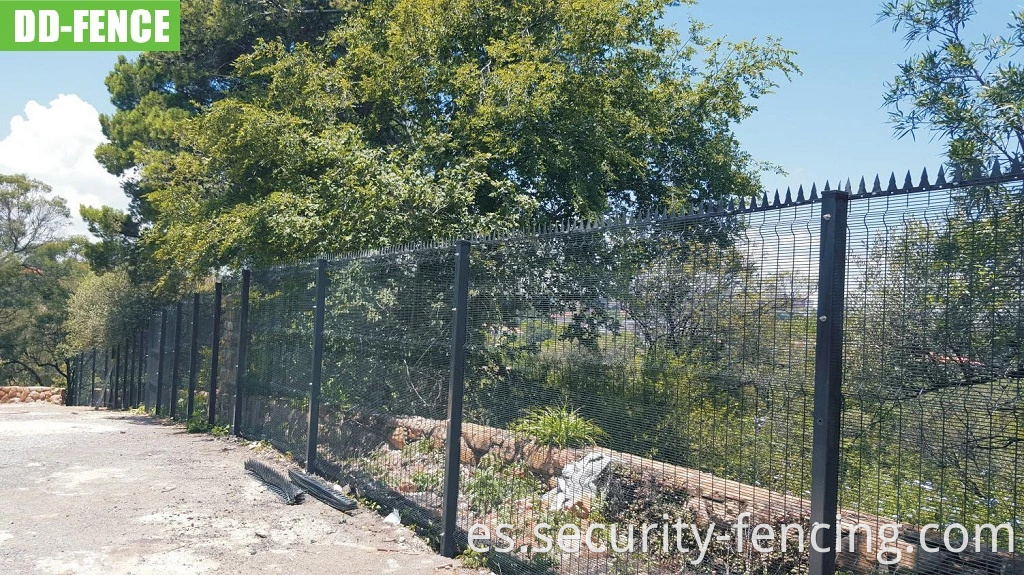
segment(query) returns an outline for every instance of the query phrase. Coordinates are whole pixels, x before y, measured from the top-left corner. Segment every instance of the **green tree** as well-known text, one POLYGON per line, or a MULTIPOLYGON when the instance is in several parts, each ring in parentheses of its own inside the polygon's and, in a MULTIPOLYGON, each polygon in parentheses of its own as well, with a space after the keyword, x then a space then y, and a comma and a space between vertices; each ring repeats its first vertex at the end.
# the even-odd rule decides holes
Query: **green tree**
POLYGON ((139 288, 124 270, 117 270, 100 275, 91 275, 83 279, 68 302, 67 309, 66 329, 69 348, 74 351, 82 351, 107 346, 134 334, 141 322, 153 308, 153 300, 148 291, 139 288))
POLYGON ((232 73, 236 58, 251 51, 258 38, 278 38, 287 43, 315 39, 344 13, 345 0, 186 0, 181 3, 182 51, 142 53, 135 61, 120 57, 105 81, 116 112, 99 116, 107 141, 96 149, 96 157, 113 175, 122 176, 123 187, 131 202, 126 221, 111 228, 111 212, 84 210, 82 216, 101 240, 100 245, 91 247, 87 254, 97 272, 123 264, 138 266, 149 256, 144 244, 137 243, 141 225, 148 223, 155 215, 146 197, 152 189, 138 173, 143 166, 142 154, 152 150, 172 151, 178 149, 174 136, 183 122, 225 96, 236 86, 232 73))
POLYGON ((224 89, 173 126, 174 136, 133 147, 130 165, 141 168, 135 179, 153 225, 143 240, 164 268, 174 267, 194 275, 224 264, 257 263, 325 252, 371 248, 519 226, 526 222, 680 206, 759 192, 756 163, 741 149, 730 128, 754 112, 753 100, 773 90, 775 75, 796 72, 791 55, 775 41, 730 43, 706 37, 704 26, 695 23, 684 37, 659 22, 667 3, 660 0, 591 0, 575 3, 540 1, 507 4, 478 0, 390 0, 357 5, 318 41, 301 42, 289 37, 263 42, 236 60, 220 86, 224 89))
POLYGON ((900 65, 900 72, 888 85, 884 100, 898 136, 914 135, 918 129, 924 128, 945 139, 948 157, 955 167, 972 168, 995 156, 1010 158, 1024 151, 1024 69, 1016 59, 1024 47, 1024 8, 1013 12, 1005 34, 983 36, 982 41, 970 41, 964 37, 965 28, 976 12, 974 0, 893 0, 883 3, 880 19, 892 21, 894 32, 902 32, 908 46, 924 44, 926 49, 900 65))
POLYGON ((61 237, 70 215, 63 198, 52 196, 50 186, 22 175, 0 175, 0 380, 7 384, 49 385, 69 381, 72 367, 67 362, 62 317, 68 297, 85 270, 80 255, 82 239, 65 239, 61 237))

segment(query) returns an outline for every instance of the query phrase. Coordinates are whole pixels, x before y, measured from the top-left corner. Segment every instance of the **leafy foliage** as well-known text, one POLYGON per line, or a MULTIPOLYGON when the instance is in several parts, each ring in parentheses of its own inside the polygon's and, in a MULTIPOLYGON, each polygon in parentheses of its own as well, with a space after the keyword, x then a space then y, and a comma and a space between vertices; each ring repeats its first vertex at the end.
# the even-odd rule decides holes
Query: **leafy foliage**
POLYGON ((119 270, 97 276, 92 275, 84 279, 68 302, 67 319, 68 340, 71 349, 77 351, 103 347, 113 342, 121 341, 134 333, 140 322, 153 308, 153 301, 149 293, 132 282, 125 271, 119 270))
POLYGON ((1024 47, 1024 9, 1013 12, 1005 35, 985 35, 981 41, 968 41, 963 35, 975 11, 974 0, 891 0, 883 3, 880 19, 891 20, 894 32, 903 32, 908 46, 924 42, 926 49, 900 65, 899 75, 889 84, 884 100, 898 136, 913 135, 921 127, 947 139, 947 156, 956 167, 973 167, 995 155, 1009 158, 1024 151, 1024 68, 1014 59, 1024 47))
MULTIPOLYGON (((123 226, 124 238, 141 229, 140 249, 151 256, 168 292, 220 265, 252 264, 519 227, 527 222, 671 206, 758 193, 757 164, 740 148, 730 129, 755 111, 752 101, 774 89, 776 76, 798 72, 791 54, 770 37, 765 43, 714 41, 697 22, 683 37, 659 23, 668 1, 640 0, 498 3, 479 0, 392 0, 344 5, 321 13, 324 2, 298 1, 271 4, 191 1, 183 2, 183 45, 198 45, 177 55, 142 55, 136 62, 120 61, 107 82, 119 111, 102 122, 111 141, 96 154, 113 173, 127 172, 135 226, 123 226), (259 13, 281 9, 277 23, 260 23, 259 13)), ((117 250, 95 250, 104 259, 117 250)), ((104 242, 131 243, 111 237, 104 242)))
POLYGON ((599 440, 607 438, 607 434, 591 420, 580 416, 579 411, 563 407, 546 406, 531 410, 527 415, 511 423, 509 427, 510 431, 527 435, 535 439, 540 445, 555 446, 563 448, 588 446, 597 444, 599 440))
POLYGON ((65 385, 71 376, 72 367, 68 361, 63 320, 64 308, 73 289, 86 270, 79 258, 84 241, 79 238, 68 239, 61 237, 61 232, 69 217, 69 212, 63 199, 52 195, 50 187, 39 181, 20 175, 0 175, 0 381, 6 384, 47 385, 65 385))

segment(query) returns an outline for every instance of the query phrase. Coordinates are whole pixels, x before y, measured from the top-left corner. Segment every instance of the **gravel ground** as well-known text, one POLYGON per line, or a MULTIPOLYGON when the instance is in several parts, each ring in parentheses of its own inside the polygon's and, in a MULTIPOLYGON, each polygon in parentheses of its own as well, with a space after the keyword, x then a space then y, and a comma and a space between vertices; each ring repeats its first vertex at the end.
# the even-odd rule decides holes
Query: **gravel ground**
POLYGON ((256 456, 284 472, 287 463, 275 452, 232 439, 185 433, 182 427, 123 413, 40 404, 0 405, 0 574, 150 575, 246 574, 253 573, 395 574, 405 575, 478 573, 439 556, 409 530, 385 525, 377 512, 359 510, 349 517, 311 498, 299 506, 284 506, 266 488, 244 473, 243 460, 256 456))

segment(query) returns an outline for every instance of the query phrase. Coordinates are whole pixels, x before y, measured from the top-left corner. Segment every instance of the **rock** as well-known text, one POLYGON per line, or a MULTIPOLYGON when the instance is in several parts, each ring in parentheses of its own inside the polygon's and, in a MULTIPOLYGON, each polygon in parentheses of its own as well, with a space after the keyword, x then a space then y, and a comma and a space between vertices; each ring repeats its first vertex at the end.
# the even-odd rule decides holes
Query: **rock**
POLYGON ((393 449, 399 450, 403 449, 406 445, 408 437, 408 432, 406 428, 397 426, 387 440, 389 446, 393 449))
POLYGON ((396 526, 401 525, 401 518, 398 509, 394 509, 388 516, 384 518, 383 523, 389 525, 394 525, 396 526))
POLYGON ((554 511, 570 508, 586 499, 596 497, 599 491, 597 483, 602 474, 612 461, 610 456, 602 453, 591 452, 578 461, 565 466, 557 480, 557 486, 543 496, 543 500, 549 503, 549 510, 554 511))
POLYGON ((476 463, 476 456, 473 450, 468 445, 464 438, 460 440, 460 463, 462 464, 471 465, 476 463))

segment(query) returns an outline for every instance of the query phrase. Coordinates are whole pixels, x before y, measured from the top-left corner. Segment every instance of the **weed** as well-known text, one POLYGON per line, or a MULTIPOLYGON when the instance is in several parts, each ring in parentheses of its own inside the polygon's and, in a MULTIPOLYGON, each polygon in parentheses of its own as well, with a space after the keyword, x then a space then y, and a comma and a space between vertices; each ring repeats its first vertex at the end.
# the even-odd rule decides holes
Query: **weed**
POLYGON ((229 435, 229 428, 226 426, 215 426, 210 429, 210 433, 217 437, 221 437, 229 435))
POLYGON ((463 490, 470 498, 470 507, 478 512, 487 513, 496 510, 507 501, 514 501, 527 498, 542 492, 542 486, 532 474, 521 464, 505 466, 489 456, 481 458, 480 464, 466 480, 463 490))
POLYGON ((509 427, 510 431, 532 437, 539 445, 552 446, 564 448, 594 445, 600 440, 607 438, 607 434, 594 422, 581 416, 577 410, 570 410, 566 407, 549 407, 533 409, 525 416, 513 422, 509 427))
POLYGON ((414 471, 411 476, 411 480, 416 486, 419 491, 436 491, 440 485, 441 477, 440 471, 429 472, 421 471, 414 471))

